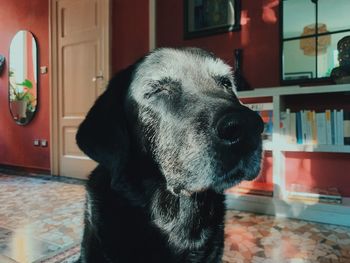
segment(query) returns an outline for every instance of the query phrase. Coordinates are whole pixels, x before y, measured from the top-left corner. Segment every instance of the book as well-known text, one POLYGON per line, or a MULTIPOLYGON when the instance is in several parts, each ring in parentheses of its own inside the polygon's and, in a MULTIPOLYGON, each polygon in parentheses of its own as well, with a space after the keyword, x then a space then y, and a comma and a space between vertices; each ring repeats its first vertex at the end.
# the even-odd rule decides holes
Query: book
POLYGON ((317 142, 319 145, 323 145, 327 144, 326 126, 326 116, 325 112, 319 112, 317 113, 316 114, 316 120, 317 138, 317 142))
POLYGON ((350 115, 349 111, 344 111, 343 109, 337 110, 333 109, 322 112, 317 112, 314 110, 301 110, 297 112, 292 112, 287 107, 286 111, 282 111, 280 114, 280 134, 284 141, 291 144, 329 145, 350 145, 350 115))
POLYGON ((301 113, 302 123, 301 127, 302 127, 303 140, 303 144, 311 144, 311 112, 308 110, 302 110, 301 113))
POLYGON ((310 143, 314 145, 318 144, 317 143, 317 134, 316 117, 316 112, 314 111, 309 111, 310 127, 310 143))
POLYGON ((306 117, 305 112, 303 109, 301 112, 301 126, 302 138, 302 142, 303 144, 307 144, 306 135, 306 117))
POLYGON ((295 112, 291 112, 290 115, 290 119, 289 134, 290 134, 289 138, 289 142, 293 144, 296 144, 297 142, 297 135, 296 118, 296 114, 295 112))
POLYGON ((283 139, 283 140, 287 141, 288 132, 287 123, 287 113, 284 111, 280 113, 280 134, 283 139))
POLYGON ((263 140, 272 140, 273 126, 273 104, 272 102, 268 102, 266 103, 256 103, 244 104, 244 105, 252 110, 256 111, 261 117, 264 123, 264 130, 262 136, 263 140))
POLYGON ((332 110, 331 113, 331 124, 332 140, 332 144, 335 145, 336 143, 338 131, 337 126, 337 112, 336 110, 332 110))
POLYGON ((252 181, 243 181, 238 185, 234 187, 227 190, 228 193, 241 194, 257 195, 273 197, 273 184, 264 182, 252 181))
POLYGON ((317 202, 338 203, 342 203, 342 197, 339 192, 337 188, 333 187, 332 188, 324 189, 298 184, 292 184, 289 191, 288 192, 288 198, 291 199, 305 201, 317 202))
POLYGON ((344 124, 344 110, 340 109, 342 110, 337 111, 337 140, 337 145, 344 145, 344 128, 343 130, 344 124))
POLYGON ((296 113, 296 130, 297 144, 302 144, 303 142, 302 126, 302 124, 301 111, 297 112, 296 113))
POLYGON ((350 111, 344 111, 343 116, 343 131, 344 145, 350 145, 350 111))
POLYGON ((291 200, 303 202, 310 203, 319 203, 336 204, 341 204, 342 202, 342 200, 340 199, 332 199, 320 197, 315 198, 311 197, 307 197, 293 196, 288 196, 288 199, 291 200))
POLYGON ((326 139, 327 143, 325 144, 330 145, 332 144, 332 131, 331 116, 331 112, 330 110, 326 110, 325 112, 326 118, 326 139))
POLYGON ((243 105, 249 108, 254 111, 260 111, 273 110, 273 104, 272 102, 269 102, 265 103, 248 103, 243 105))
POLYGON ((258 112, 262 119, 264 123, 264 130, 262 136, 263 139, 266 140, 272 140, 273 128, 273 111, 271 110, 265 110, 263 111, 258 111, 258 112))

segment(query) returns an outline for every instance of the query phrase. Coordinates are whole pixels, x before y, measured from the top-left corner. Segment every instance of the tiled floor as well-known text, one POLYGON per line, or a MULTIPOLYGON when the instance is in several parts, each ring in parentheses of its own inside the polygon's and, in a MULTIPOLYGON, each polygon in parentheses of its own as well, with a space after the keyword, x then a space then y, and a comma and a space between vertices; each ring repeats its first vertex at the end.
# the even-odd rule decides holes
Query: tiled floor
MULTIPOLYGON (((10 175, 0 172, 0 263, 10 262, 31 263, 49 254, 54 253, 79 242, 82 234, 82 217, 84 206, 84 188, 81 182, 73 180, 64 180, 58 181, 39 178, 10 175)), ((350 263, 350 228, 318 224, 303 221, 283 219, 277 219, 273 217, 235 211, 228 211, 226 218, 225 253, 223 262, 228 263, 304 263, 308 262, 321 263, 330 263, 337 262, 350 263)))
POLYGON ((81 182, 72 180, 65 180, 61 182, 30 177, 6 175, 0 172, 0 263, 2 263, 1 256, 10 258, 22 263, 33 262, 49 254, 62 249, 80 241, 82 233, 82 218, 84 206, 85 195, 85 191, 81 182))

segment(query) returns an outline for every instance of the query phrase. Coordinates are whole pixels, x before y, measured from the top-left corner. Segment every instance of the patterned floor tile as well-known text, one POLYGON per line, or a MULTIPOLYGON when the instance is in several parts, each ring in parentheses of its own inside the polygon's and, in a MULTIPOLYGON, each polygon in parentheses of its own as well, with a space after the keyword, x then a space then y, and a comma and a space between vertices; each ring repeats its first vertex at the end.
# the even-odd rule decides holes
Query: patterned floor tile
MULTIPOLYGON (((69 247, 81 240, 85 192, 83 184, 71 179, 44 177, 9 175, 0 171, 0 263, 11 262, 30 263, 37 259, 51 254, 56 251, 69 247)), ((229 210, 226 215, 225 236, 225 243, 223 263, 331 263, 336 262, 350 263, 350 228, 327 225, 297 220, 283 219, 268 216, 229 210)))

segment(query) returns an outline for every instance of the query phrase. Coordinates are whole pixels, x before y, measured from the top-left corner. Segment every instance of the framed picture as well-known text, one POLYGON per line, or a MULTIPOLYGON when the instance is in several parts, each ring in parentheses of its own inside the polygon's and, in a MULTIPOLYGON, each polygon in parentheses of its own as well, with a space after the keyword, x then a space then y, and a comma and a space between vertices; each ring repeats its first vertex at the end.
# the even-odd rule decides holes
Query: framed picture
POLYGON ((240 30, 240 0, 184 0, 184 38, 187 39, 232 31, 240 30))
POLYGON ((313 72, 309 71, 307 72, 294 72, 284 73, 284 80, 295 80, 312 79, 313 77, 313 72))

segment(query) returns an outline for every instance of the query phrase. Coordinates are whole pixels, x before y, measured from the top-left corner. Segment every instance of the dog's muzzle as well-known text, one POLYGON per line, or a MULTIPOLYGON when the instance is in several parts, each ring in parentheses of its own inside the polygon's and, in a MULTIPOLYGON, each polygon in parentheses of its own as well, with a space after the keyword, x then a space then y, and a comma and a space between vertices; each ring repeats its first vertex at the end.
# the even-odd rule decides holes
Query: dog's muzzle
POLYGON ((246 108, 244 108, 239 110, 225 114, 217 121, 216 126, 216 135, 219 142, 222 146, 233 146, 245 141, 249 140, 251 138, 256 138, 260 136, 264 128, 264 124, 261 118, 257 113, 246 108))

